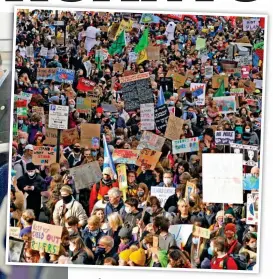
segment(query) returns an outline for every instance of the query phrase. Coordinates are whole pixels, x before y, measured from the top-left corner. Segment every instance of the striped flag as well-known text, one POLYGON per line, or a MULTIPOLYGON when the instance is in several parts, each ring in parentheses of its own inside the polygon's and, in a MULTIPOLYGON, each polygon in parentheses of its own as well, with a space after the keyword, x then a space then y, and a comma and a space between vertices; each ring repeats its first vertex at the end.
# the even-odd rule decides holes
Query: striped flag
POLYGON ((108 145, 106 141, 105 135, 103 133, 103 140, 104 154, 104 158, 103 169, 108 168, 110 168, 115 179, 117 179, 117 174, 114 163, 113 162, 112 156, 109 150, 108 145))

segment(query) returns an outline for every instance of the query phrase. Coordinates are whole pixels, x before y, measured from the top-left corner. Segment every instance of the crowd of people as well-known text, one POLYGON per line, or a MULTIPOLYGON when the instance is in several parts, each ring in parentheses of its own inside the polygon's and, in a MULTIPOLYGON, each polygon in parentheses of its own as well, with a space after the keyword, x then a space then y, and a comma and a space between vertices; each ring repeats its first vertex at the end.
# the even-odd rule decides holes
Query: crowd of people
MULTIPOLYGON (((259 82, 263 77, 263 61, 262 50, 264 26, 261 18, 256 30, 246 31, 241 17, 174 15, 161 14, 145 16, 135 13, 106 13, 40 10, 18 10, 16 26, 15 83, 14 130, 12 153, 12 182, 10 194, 10 227, 20 227, 19 238, 25 242, 20 261, 26 263, 39 263, 207 269, 255 270, 257 257, 258 225, 247 222, 247 195, 258 190, 244 190, 244 204, 225 204, 203 202, 202 174, 202 153, 231 153, 229 145, 216 145, 215 140, 215 131, 235 131, 234 143, 261 147, 262 89, 259 82), (115 165, 107 165, 104 140, 108 149, 107 159, 118 149, 137 150, 143 133, 141 122, 140 108, 127 111, 126 100, 122 93, 123 83, 119 80, 126 75, 148 73, 155 109, 162 99, 175 117, 185 120, 179 139, 198 138, 200 150, 173 155, 171 143, 167 138, 161 149, 161 155, 154 169, 144 165, 126 164, 126 187, 121 187, 119 178, 115 176, 115 165), (68 129, 76 128, 80 136, 82 124, 87 123, 101 124, 99 147, 93 148, 83 145, 81 139, 68 146, 60 145, 60 160, 49 164, 35 165, 32 160, 35 147, 47 146, 49 107, 53 105, 69 106, 68 129), (33 247, 33 223, 38 222, 62 227, 62 236, 58 254, 33 247), (79 187, 70 170, 96 161, 101 169, 102 178, 96 183, 79 187), (43 79, 38 74, 42 68, 56 68, 69 69, 75 73, 73 82, 59 81, 51 77, 43 79), (186 225, 209 230, 209 237, 198 236, 192 231, 182 244, 172 232, 172 226, 181 226, 181 231, 186 225), (214 98, 230 96, 233 89, 244 87, 243 93, 235 97, 236 110, 224 111, 219 108, 214 98), (77 97, 85 98, 96 95, 98 102, 84 113, 77 108, 77 97), (162 203, 159 196, 151 194, 151 187, 173 187, 175 192, 162 203), (204 105, 198 102, 191 89, 192 82, 206 84, 204 105), (174 82, 171 86, 162 83, 170 71, 186 78, 183 85, 174 82), (159 46, 159 60, 149 60, 146 55, 147 46, 159 46), (87 92, 78 89, 78 82, 83 78, 93 83, 95 88, 87 92), (228 77, 228 85, 213 87, 213 79, 215 75, 228 77), (27 103, 25 115, 18 107, 22 108, 22 100, 18 101, 23 92, 32 94, 27 103), (250 51, 245 62, 237 59, 244 51, 250 51), (205 73, 205 66, 212 66, 213 72, 209 78, 205 73), (199 38, 206 39, 202 50, 197 48, 199 38), (194 190, 186 194, 188 182, 195 184, 194 190), (224 65, 227 61, 237 69, 233 72, 224 65), (132 62, 131 53, 138 49, 136 60, 132 62), (115 64, 123 65, 123 69, 114 72, 115 64), (248 74, 237 70, 247 65, 248 74), (97 54, 103 51, 107 54, 103 58, 97 54), (37 112, 37 107, 42 107, 44 114, 37 112), (248 46, 235 46, 244 43, 248 46)), ((259 176, 259 165, 244 166, 244 175, 259 176)), ((155 124, 154 135, 164 137, 164 133, 155 124)))

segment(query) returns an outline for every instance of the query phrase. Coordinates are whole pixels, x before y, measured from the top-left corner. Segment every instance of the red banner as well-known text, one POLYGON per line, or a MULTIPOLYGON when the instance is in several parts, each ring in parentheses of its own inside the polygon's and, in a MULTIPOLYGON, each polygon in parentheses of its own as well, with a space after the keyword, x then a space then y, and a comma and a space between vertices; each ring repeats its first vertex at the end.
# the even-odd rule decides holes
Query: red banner
POLYGON ((77 89, 77 90, 82 91, 86 91, 86 92, 90 91, 94 91, 93 90, 96 85, 96 83, 90 80, 84 78, 80 78, 78 82, 77 89))

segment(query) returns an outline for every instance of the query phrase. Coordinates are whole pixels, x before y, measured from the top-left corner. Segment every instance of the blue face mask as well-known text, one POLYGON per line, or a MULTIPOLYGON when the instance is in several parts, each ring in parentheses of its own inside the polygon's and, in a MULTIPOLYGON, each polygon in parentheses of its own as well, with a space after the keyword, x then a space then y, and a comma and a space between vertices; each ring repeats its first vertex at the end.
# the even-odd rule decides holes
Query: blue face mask
POLYGON ((97 151, 92 151, 91 153, 93 157, 96 157, 97 155, 97 151))
POLYGON ((192 242, 194 245, 198 245, 199 241, 199 238, 192 238, 192 242))
POLYGON ((105 248, 99 247, 97 247, 95 251, 95 254, 105 254, 105 248))
POLYGON ((173 106, 174 105, 174 101, 170 101, 169 104, 169 105, 173 106))
POLYGON ((210 246, 208 249, 208 254, 212 256, 214 255, 214 252, 212 248, 210 246))
POLYGON ((96 237, 98 235, 99 231, 99 229, 98 229, 94 231, 89 231, 91 235, 92 233, 92 236, 96 237))

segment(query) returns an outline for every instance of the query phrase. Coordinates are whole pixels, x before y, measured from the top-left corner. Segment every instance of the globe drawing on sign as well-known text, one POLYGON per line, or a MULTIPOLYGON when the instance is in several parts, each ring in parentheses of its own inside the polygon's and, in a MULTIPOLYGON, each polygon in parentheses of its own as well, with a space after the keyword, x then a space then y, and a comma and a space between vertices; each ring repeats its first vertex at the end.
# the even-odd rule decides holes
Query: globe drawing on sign
POLYGON ((69 76, 65 73, 61 73, 59 77, 61 78, 59 79, 67 79, 68 77, 69 76))

